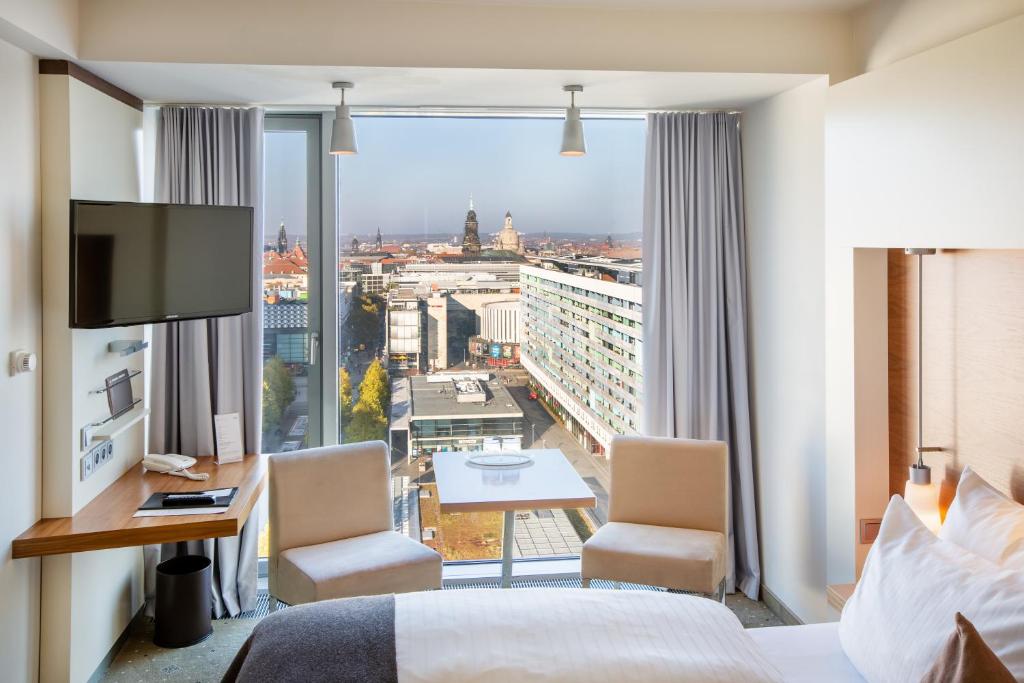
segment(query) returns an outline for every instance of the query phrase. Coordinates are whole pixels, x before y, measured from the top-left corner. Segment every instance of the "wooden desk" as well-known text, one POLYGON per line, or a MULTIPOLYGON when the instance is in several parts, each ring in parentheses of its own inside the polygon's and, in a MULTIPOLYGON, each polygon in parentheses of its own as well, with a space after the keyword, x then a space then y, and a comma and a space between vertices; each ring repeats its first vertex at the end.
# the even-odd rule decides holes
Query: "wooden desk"
POLYGON ((141 463, 134 466, 72 517, 42 519, 13 541, 12 557, 19 558, 231 536, 238 534, 263 490, 266 478, 266 455, 246 455, 241 462, 216 465, 212 457, 202 457, 192 471, 211 473, 207 481, 195 481, 180 477, 143 471, 141 463), (139 507, 155 492, 187 492, 236 486, 240 489, 226 512, 216 514, 151 517, 132 517, 139 507))
POLYGON ((856 584, 851 583, 849 584, 842 584, 828 585, 826 591, 828 604, 841 613, 844 606, 847 601, 853 594, 856 584))
POLYGON ((533 462, 526 466, 493 468, 474 466, 468 458, 481 453, 451 452, 438 452, 433 455, 433 466, 441 512, 504 511, 502 551, 502 587, 510 587, 512 578, 513 547, 516 510, 541 509, 590 508, 596 506, 596 497, 559 449, 539 449, 520 452, 533 457, 533 462))

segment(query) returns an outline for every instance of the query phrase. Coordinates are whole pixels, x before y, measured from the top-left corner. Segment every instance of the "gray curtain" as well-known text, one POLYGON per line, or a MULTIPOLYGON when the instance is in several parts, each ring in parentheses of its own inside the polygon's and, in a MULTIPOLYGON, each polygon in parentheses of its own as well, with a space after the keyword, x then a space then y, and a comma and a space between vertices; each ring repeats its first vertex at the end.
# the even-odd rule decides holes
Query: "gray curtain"
MULTIPOLYGON (((152 349, 152 390, 149 450, 156 453, 170 452, 191 455, 209 455, 215 452, 213 415, 236 412, 240 414, 246 453, 260 453, 262 372, 262 334, 261 271, 263 167, 263 109, 251 109, 173 106, 160 109, 157 134, 155 199, 159 202, 251 206, 255 208, 253 251, 253 312, 240 316, 154 325, 152 349)), ((219 618, 255 608, 257 591, 257 543, 260 526, 256 507, 239 536, 188 542, 188 553, 208 555, 213 561, 214 615, 219 618)), ((151 589, 155 563, 177 553, 176 543, 146 548, 147 594, 151 589)))
POLYGON ((757 600, 760 584, 747 363, 745 238, 739 117, 731 114, 670 113, 648 115, 643 226, 644 278, 643 324, 644 342, 643 432, 647 435, 722 440, 730 445, 730 529, 727 586, 757 600))

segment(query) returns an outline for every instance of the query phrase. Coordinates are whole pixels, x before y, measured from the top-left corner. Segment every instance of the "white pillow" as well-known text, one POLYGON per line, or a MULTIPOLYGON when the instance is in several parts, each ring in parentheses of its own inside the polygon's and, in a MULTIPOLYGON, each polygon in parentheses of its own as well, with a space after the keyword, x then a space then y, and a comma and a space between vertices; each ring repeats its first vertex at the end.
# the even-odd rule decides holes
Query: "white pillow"
POLYGON ((969 468, 965 467, 957 487, 956 495, 947 513, 945 521, 938 534, 940 538, 954 543, 997 564, 1024 570, 1024 507, 1002 494, 969 468))
POLYGON ((869 683, 902 683, 919 681, 935 661, 955 627, 955 613, 959 611, 976 626, 983 639, 1018 680, 1024 680, 1024 572, 1004 569, 951 543, 942 541, 926 528, 899 495, 892 497, 856 588, 843 610, 839 626, 840 644, 852 664, 869 683))

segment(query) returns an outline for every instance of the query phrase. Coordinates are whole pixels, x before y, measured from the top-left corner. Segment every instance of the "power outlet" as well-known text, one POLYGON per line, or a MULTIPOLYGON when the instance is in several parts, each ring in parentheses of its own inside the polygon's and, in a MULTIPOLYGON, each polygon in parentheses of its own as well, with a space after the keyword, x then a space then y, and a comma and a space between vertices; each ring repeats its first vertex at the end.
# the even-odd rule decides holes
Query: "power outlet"
POLYGON ((102 441, 86 453, 80 460, 80 477, 81 481, 85 481, 104 465, 113 459, 113 441, 102 441))
POLYGON ((81 481, 85 481, 93 474, 94 470, 92 455, 93 454, 89 453, 80 459, 80 470, 81 468, 80 477, 81 481))

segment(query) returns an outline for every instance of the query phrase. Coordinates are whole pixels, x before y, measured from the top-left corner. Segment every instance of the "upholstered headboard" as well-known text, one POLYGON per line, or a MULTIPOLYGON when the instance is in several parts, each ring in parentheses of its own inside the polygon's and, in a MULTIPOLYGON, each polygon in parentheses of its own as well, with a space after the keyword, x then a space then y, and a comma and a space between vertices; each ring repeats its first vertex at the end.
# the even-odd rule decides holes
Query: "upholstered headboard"
MULTIPOLYGON (((992 484, 1024 503, 1024 250, 940 250, 936 255, 924 257, 924 445, 942 447, 945 452, 925 457, 936 475, 945 472, 944 500, 949 500, 963 466, 968 465, 992 484)), ((915 458, 917 432, 916 377, 917 357, 917 259, 895 249, 888 256, 889 326, 889 400, 890 490, 901 494, 907 477, 907 467, 915 458)))

